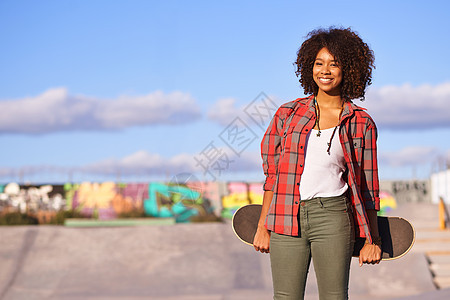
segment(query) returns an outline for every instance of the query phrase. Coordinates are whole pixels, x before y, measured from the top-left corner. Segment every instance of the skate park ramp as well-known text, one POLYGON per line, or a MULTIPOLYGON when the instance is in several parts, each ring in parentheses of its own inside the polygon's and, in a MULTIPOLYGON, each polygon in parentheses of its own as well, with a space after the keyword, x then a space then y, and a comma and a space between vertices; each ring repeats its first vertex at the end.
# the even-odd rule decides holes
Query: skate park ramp
MULTIPOLYGON (((151 226, 84 228, 72 228, 60 226, 32 226, 0 227, 0 300, 23 299, 200 299, 272 299, 271 277, 269 255, 255 252, 253 248, 242 243, 234 236, 229 221, 222 223, 199 223, 151 226)), ((437 225, 435 205, 427 205, 400 207, 390 214, 406 216, 416 223, 417 241, 410 253, 397 261, 381 262, 378 266, 366 265, 359 267, 357 259, 353 259, 350 282, 350 299, 450 299, 450 290, 437 288, 427 255, 428 250, 450 251, 449 243, 436 242, 429 236, 437 225)), ((316 283, 312 269, 307 284, 306 299, 318 299, 316 283)))

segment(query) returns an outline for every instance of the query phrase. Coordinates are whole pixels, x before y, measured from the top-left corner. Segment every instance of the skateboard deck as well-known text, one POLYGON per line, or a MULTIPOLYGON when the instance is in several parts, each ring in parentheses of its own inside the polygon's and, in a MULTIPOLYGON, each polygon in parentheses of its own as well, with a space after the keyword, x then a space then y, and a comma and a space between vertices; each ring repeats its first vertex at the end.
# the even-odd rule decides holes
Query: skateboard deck
MULTIPOLYGON (((413 245, 415 240, 415 230, 411 223, 407 220, 400 217, 382 216, 378 216, 378 225, 379 231, 382 241, 382 260, 391 260, 399 258, 409 252, 413 245)), ((258 204, 249 204, 238 209, 234 214, 232 220, 232 228, 237 237, 243 242, 249 245, 253 245, 253 239, 257 228, 262 206, 258 204)), ((356 238, 353 255, 354 257, 358 257, 360 251, 364 245, 365 239, 363 238, 356 238)))

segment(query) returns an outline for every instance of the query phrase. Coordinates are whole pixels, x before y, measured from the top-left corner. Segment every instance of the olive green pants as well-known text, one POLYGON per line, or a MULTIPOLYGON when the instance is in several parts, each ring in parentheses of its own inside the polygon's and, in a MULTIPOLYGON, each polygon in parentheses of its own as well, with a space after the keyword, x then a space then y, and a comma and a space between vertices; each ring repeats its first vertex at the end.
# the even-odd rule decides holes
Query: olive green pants
POLYGON ((348 299, 348 289, 350 265, 355 237, 352 209, 347 197, 343 196, 315 198, 301 202, 299 213, 300 236, 296 237, 272 233, 270 241, 270 255, 274 293, 274 299, 289 299, 294 300, 303 299, 305 290, 307 276, 310 264, 312 258, 319 291, 319 298, 324 300, 341 299, 348 299))

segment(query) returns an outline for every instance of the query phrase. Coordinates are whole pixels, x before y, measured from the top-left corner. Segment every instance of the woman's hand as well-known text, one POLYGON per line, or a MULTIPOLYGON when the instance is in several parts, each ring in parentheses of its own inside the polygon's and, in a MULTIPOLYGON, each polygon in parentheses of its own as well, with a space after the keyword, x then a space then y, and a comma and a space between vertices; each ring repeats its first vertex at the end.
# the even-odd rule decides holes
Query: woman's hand
POLYGON ((361 267, 364 263, 371 264, 378 264, 381 260, 381 256, 382 252, 381 247, 381 240, 378 229, 378 222, 377 211, 369 208, 366 212, 369 219, 370 228, 372 237, 372 240, 376 240, 376 244, 372 244, 366 243, 363 247, 360 252, 359 260, 359 264, 361 267))
POLYGON ((365 244, 361 250, 360 252, 359 259, 359 265, 362 266, 364 262, 365 263, 370 264, 378 264, 381 260, 381 251, 382 253, 381 247, 375 244, 365 244))
POLYGON ((269 231, 263 226, 259 225, 256 232, 253 243, 253 245, 256 251, 260 251, 262 253, 269 253, 270 237, 270 231, 269 231))

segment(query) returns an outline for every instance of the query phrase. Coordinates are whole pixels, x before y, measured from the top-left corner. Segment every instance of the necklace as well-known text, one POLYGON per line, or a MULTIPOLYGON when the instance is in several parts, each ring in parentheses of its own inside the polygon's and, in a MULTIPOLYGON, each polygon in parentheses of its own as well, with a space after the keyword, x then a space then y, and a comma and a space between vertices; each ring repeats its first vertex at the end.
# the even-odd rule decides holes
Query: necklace
MULTIPOLYGON (((317 126, 318 130, 318 132, 316 136, 319 137, 321 136, 321 132, 319 124, 320 116, 320 108, 317 102, 316 97, 314 97, 314 102, 317 116, 315 125, 317 126)), ((329 156, 330 154, 332 140, 335 134, 336 130, 339 126, 339 124, 335 127, 334 128, 332 134, 328 143, 326 144, 328 145, 327 152, 329 156)), ((343 101, 340 111, 339 116, 339 122, 343 111, 344 103, 343 101)))
POLYGON ((316 113, 317 116, 315 124, 317 126, 318 130, 317 137, 320 137, 321 136, 321 132, 319 124, 320 114, 320 109, 317 102, 316 97, 314 97, 314 101, 316 113))

